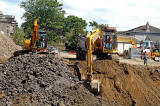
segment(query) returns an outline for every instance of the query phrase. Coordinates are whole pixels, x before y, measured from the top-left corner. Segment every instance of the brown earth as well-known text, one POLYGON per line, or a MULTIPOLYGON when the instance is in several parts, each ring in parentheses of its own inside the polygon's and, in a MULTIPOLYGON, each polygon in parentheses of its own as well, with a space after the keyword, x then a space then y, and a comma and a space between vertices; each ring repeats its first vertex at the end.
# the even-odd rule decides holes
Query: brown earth
POLYGON ((15 51, 23 49, 21 47, 16 45, 11 38, 6 35, 5 35, 0 32, 0 63, 4 63, 3 64, 12 56, 15 51))
MULTIPOLYGON (((155 73, 151 74, 153 70, 160 70, 160 66, 148 66, 146 67, 142 65, 132 65, 124 63, 119 63, 119 61, 109 60, 95 60, 93 66, 94 73, 93 77, 94 79, 98 79, 101 83, 101 91, 100 95, 111 105, 125 105, 140 106, 145 105, 149 106, 149 105, 153 106, 158 106, 160 103, 160 74, 157 73, 159 72, 153 72, 155 73)), ((72 61, 69 63, 74 65, 70 65, 70 70, 76 74, 78 75, 78 72, 82 73, 81 74, 81 79, 85 79, 86 77, 87 66, 86 61, 72 61)))
MULTIPOLYGON (((100 96, 107 101, 108 104, 112 106, 116 105, 117 106, 122 105, 126 106, 130 105, 135 106, 159 106, 160 102, 160 74, 157 72, 152 73, 154 69, 155 70, 160 70, 160 66, 158 63, 154 66, 154 62, 151 61, 149 66, 143 66, 143 61, 139 60, 138 61, 134 60, 132 61, 119 59, 121 60, 95 60, 93 66, 94 73, 93 77, 94 79, 98 79, 101 83, 101 89, 100 96)), ((74 101, 74 105, 76 104, 81 105, 86 103, 88 105, 95 104, 99 104, 100 101, 91 94, 85 88, 80 86, 82 84, 75 84, 75 85, 72 89, 68 89, 64 86, 62 87, 63 89, 59 94, 63 95, 65 94, 66 99, 62 100, 62 104, 58 94, 58 99, 58 101, 55 102, 53 98, 52 98, 54 102, 53 104, 57 103, 60 104, 64 105, 68 99, 69 100, 71 101, 70 104, 74 101), (67 89, 67 94, 61 92, 65 91, 67 89)), ((45 100, 44 98, 40 98, 40 102, 36 99, 38 98, 37 94, 42 94, 45 92, 42 90, 44 92, 40 92, 33 94, 33 95, 27 92, 26 94, 22 92, 22 95, 16 96, 13 95, 11 96, 8 94, 7 96, 11 97, 13 96, 13 100, 12 98, 7 98, 4 94, 0 92, 0 99, 1 97, 6 100, 3 102, 5 105, 6 101, 12 100, 13 105, 19 104, 19 105, 28 103, 33 105, 33 104, 37 105, 41 102, 45 102, 46 100, 48 103, 48 98, 50 99, 50 95, 44 95, 39 97, 45 97, 45 100)), ((7 36, 0 35, 0 44, 3 44, 0 48, 2 52, 0 52, 0 63, 4 62, 11 56, 12 56, 13 51, 15 51, 20 48, 18 47, 14 44, 12 40, 8 40, 7 36)), ((72 72, 76 75, 81 79, 86 79, 87 66, 86 61, 77 61, 71 60, 68 65, 71 72, 72 72)), ((63 60, 63 64, 67 63, 69 62, 63 60)), ((14 70, 13 69, 10 64, 10 71, 14 70)), ((42 89, 40 88, 33 88, 31 85, 31 88, 36 89, 42 89)), ((27 67, 31 67, 29 62, 27 67)), ((63 72, 63 70, 59 71, 55 71, 58 72, 63 72)), ((11 89, 12 92, 16 92, 13 90, 11 89)), ((17 91, 21 90, 17 88, 17 91)), ((11 102, 7 102, 8 105, 11 102)), ((8 67, 6 64, 6 68, 8 67)), ((60 69, 62 68, 58 68, 56 69, 60 69)), ((7 83, 6 85, 11 83, 7 83)), ((43 105, 46 103, 42 103, 43 105)), ((32 84, 36 85, 35 83, 32 84)), ((27 89, 30 88, 29 86, 27 89)), ((53 97, 55 96, 57 98, 54 94, 53 97)), ((15 63, 14 60, 13 63, 15 63)), ((44 66, 46 65, 41 65, 44 66)), ((19 69, 18 67, 17 70, 19 69)), ((45 74, 48 75, 50 74, 45 74)), ((9 77, 4 77, 7 78, 9 77)), ((17 85, 16 83, 15 86, 17 85)), ((48 93, 51 94, 53 93, 48 93)))

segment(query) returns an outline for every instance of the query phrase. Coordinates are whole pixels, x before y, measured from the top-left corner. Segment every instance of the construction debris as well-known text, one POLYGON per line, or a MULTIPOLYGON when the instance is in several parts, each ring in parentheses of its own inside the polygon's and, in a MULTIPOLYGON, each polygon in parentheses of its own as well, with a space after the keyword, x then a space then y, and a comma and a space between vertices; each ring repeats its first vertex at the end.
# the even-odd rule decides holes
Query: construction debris
POLYGON ((96 97, 91 93, 83 86, 83 82, 80 82, 76 76, 72 75, 72 73, 67 70, 69 68, 63 62, 56 58, 52 55, 48 55, 27 54, 14 57, 10 58, 6 64, 1 67, 0 68, 0 94, 3 94, 0 99, 0 104, 3 106, 7 105, 8 106, 12 105, 29 106, 57 106, 57 105, 61 106, 65 106, 65 105, 69 106, 73 105, 74 106, 81 106, 79 105, 86 106, 98 106, 103 105, 107 106, 108 104, 99 97, 96 97))

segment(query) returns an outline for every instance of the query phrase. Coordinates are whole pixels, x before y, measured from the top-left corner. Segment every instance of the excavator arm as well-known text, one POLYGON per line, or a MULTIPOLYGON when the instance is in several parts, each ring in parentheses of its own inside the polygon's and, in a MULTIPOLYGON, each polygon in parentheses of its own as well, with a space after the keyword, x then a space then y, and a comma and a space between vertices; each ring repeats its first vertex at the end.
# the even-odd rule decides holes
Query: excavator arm
POLYGON ((37 20, 35 20, 34 23, 32 32, 31 41, 30 39, 26 39, 24 42, 24 49, 29 50, 36 50, 37 48, 36 42, 37 40, 37 20))
POLYGON ((100 90, 100 84, 98 80, 97 79, 93 79, 93 65, 92 67, 93 61, 93 51, 95 48, 94 49, 95 45, 95 42, 99 43, 98 41, 102 35, 101 30, 97 29, 96 28, 93 32, 88 34, 86 39, 87 51, 87 65, 88 69, 87 70, 87 79, 90 83, 91 90, 94 92, 99 92, 100 90))
MULTIPOLYGON (((98 56, 103 56, 104 59, 106 55, 106 58, 108 55, 108 58, 110 54, 114 54, 118 52, 115 50, 116 49, 112 47, 112 49, 109 49, 105 48, 104 50, 105 45, 104 45, 105 43, 103 38, 102 40, 102 37, 106 37, 107 35, 106 36, 104 32, 104 35, 100 29, 93 29, 93 31, 91 33, 87 34, 86 40, 87 52, 87 79, 90 83, 91 89, 93 92, 99 92, 100 90, 100 83, 99 79, 95 79, 93 75, 94 70, 93 69, 93 53, 97 55, 98 56)), ((112 38, 113 40, 113 37, 112 38)))
POLYGON ((102 37, 102 33, 100 29, 94 29, 93 32, 88 34, 86 38, 87 52, 87 59, 88 73, 88 80, 91 81, 92 79, 91 80, 93 71, 92 67, 93 61, 93 50, 95 50, 97 46, 96 47, 97 43, 99 45, 103 45, 101 43, 103 42, 99 42, 100 38, 102 37))
POLYGON ((37 39, 37 20, 35 20, 34 23, 32 34, 31 41, 31 47, 32 49, 36 49, 37 47, 36 43, 37 39))
POLYGON ((131 43, 133 47, 137 47, 136 44, 136 43, 133 39, 133 37, 119 37, 118 36, 117 41, 130 42, 131 43))
POLYGON ((87 45, 87 68, 88 66, 87 72, 88 76, 87 77, 89 78, 87 78, 90 82, 92 79, 92 72, 93 74, 92 65, 92 60, 93 62, 92 57, 93 59, 92 52, 92 42, 90 37, 87 37, 87 41, 86 39, 87 45))

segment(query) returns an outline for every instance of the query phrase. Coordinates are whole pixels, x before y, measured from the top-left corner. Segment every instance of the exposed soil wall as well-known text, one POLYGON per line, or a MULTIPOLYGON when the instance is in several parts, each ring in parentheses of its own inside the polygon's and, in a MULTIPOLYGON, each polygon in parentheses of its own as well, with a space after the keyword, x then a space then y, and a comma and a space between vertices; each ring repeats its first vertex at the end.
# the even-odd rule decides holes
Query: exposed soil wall
POLYGON ((5 35, 0 32, 0 63, 4 63, 12 56, 15 51, 23 49, 21 47, 16 45, 11 38, 6 35, 5 35))
MULTIPOLYGON (((160 105, 160 73, 157 72, 159 71, 155 71, 152 75, 153 70, 160 70, 160 66, 152 67, 154 66, 146 66, 148 67, 141 65, 131 65, 124 63, 119 63, 118 61, 110 60, 95 60, 93 66, 94 73, 93 77, 94 79, 98 79, 101 83, 101 92, 100 94, 105 100, 109 102, 109 105, 121 105, 126 106, 130 105, 135 106, 144 106, 142 105, 149 106, 158 106, 159 103, 160 105)), ((87 65, 85 61, 73 61, 70 63, 75 64, 76 62, 79 71, 81 74, 81 78, 83 79, 86 77, 87 65)), ((77 72, 72 70, 74 70, 74 69, 70 67, 70 70, 76 74, 77 74, 77 72)))

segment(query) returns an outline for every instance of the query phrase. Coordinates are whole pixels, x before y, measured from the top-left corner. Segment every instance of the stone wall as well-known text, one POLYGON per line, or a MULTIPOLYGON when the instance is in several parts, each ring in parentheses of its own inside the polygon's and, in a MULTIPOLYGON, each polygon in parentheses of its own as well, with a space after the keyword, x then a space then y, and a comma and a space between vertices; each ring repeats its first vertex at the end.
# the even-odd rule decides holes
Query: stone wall
POLYGON ((3 15, 3 14, 0 10, 0 31, 3 31, 5 35, 11 36, 10 35, 17 31, 18 25, 18 24, 15 19, 15 16, 11 15, 3 15))

